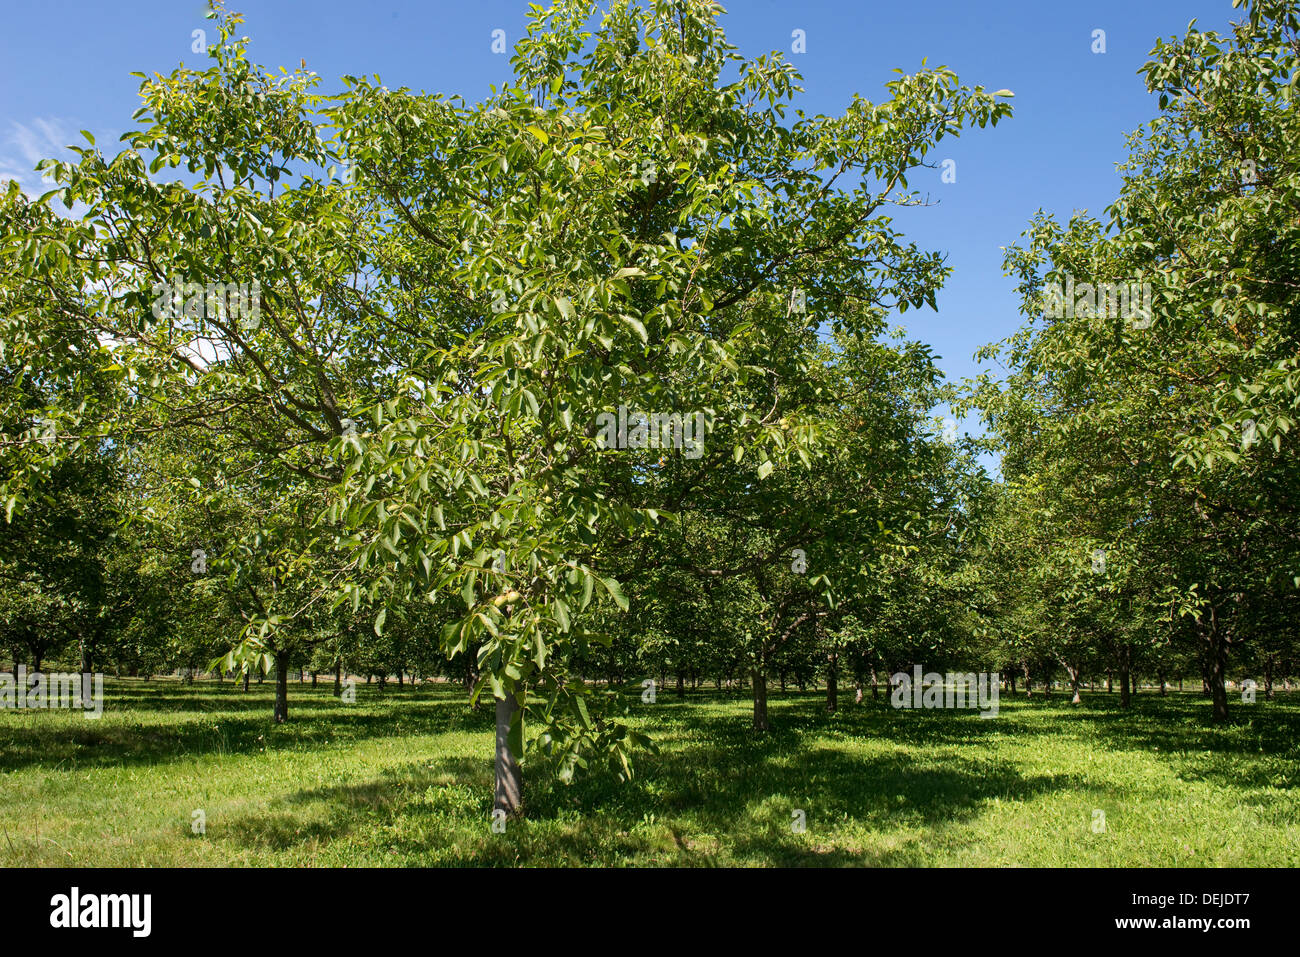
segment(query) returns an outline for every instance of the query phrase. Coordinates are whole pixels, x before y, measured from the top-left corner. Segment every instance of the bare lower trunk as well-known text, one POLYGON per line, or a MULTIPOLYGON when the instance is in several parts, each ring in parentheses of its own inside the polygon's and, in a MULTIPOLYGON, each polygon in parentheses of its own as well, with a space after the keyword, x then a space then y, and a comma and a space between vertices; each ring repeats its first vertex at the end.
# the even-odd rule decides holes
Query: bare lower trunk
POLYGON ((1217 662, 1212 662, 1210 686, 1213 705, 1213 715, 1216 720, 1225 720, 1228 716, 1228 710, 1224 671, 1223 666, 1217 662))
POLYGON ((754 669, 753 674, 753 730, 766 732, 770 729, 767 706, 767 691, 765 675, 761 674, 759 669, 754 669))
POLYGON ((288 657, 288 652, 277 652, 276 657, 276 683, 274 713, 274 719, 277 724, 281 724, 287 721, 288 717, 287 687, 288 675, 287 667, 288 657))
POLYGON ((826 709, 828 713, 833 712, 837 709, 838 675, 837 668, 837 656, 833 654, 829 656, 829 664, 826 691, 826 709))
POLYGON ((1123 647, 1119 654, 1120 686, 1120 708, 1129 708, 1131 703, 1131 688, 1130 653, 1128 647, 1123 647))
POLYGON ((519 710, 519 706, 513 694, 497 701, 495 707, 496 738, 495 753, 495 788, 494 809, 504 811, 507 815, 516 816, 522 811, 522 777, 517 755, 512 752, 509 746, 509 734, 511 724, 519 710))
POLYGON ((334 672, 334 679, 333 696, 340 697, 342 693, 341 664, 341 660, 336 660, 336 664, 334 672))
POLYGON ((1228 716, 1228 705, 1225 681, 1227 665, 1227 647, 1226 638, 1218 624, 1216 615, 1212 609, 1209 633, 1207 637, 1209 642, 1207 677, 1213 705, 1213 718, 1219 721, 1226 720, 1228 716))

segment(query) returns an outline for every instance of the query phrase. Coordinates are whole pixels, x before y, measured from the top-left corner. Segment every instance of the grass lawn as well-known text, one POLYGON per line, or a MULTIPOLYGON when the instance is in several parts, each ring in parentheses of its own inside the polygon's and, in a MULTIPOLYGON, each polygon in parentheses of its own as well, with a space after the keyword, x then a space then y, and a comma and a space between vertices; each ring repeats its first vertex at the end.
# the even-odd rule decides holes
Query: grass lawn
POLYGON ((358 685, 357 704, 340 703, 322 686, 290 685, 291 723, 273 726, 270 682, 242 694, 234 684, 107 680, 103 718, 89 721, 77 712, 0 711, 0 865, 349 866, 505 865, 1300 866, 1300 694, 1235 707, 1231 724, 1211 726, 1208 701, 1195 695, 1139 695, 1131 714, 1119 711, 1116 695, 1093 694, 1075 708, 1060 694, 1050 704, 1003 696, 999 718, 983 721, 974 712, 894 711, 884 695, 828 716, 816 694, 771 697, 772 734, 753 736, 747 699, 714 695, 636 705, 637 724, 660 743, 660 755, 638 755, 636 780, 626 785, 600 770, 566 787, 525 768, 528 819, 490 832, 492 709, 470 712, 459 689, 431 685, 380 694, 374 686, 358 685), (206 834, 191 833, 192 811, 206 815, 206 834), (792 828, 794 810, 804 811, 806 831, 792 828), (1096 810, 1104 811, 1104 832, 1093 832, 1096 810))

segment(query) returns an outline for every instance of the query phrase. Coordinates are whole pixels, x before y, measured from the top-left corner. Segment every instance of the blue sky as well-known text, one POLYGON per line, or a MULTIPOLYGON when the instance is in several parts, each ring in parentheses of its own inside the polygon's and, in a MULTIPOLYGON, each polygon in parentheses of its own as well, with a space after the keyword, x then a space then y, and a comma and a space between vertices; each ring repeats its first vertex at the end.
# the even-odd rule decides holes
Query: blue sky
MULTIPOLYGON (((854 92, 879 100, 895 66, 911 73, 922 64, 951 66, 964 83, 1015 91, 1013 119, 942 144, 936 157, 956 160, 956 183, 942 184, 939 169, 914 177, 912 183, 938 203, 897 217, 920 246, 946 251, 954 273, 938 299, 939 312, 907 313, 905 324, 913 336, 932 344, 947 375, 958 380, 978 371, 972 355, 979 345, 1005 337, 1021 324, 1011 281, 1001 275, 1002 247, 1014 242, 1037 207, 1066 218, 1074 208, 1100 213, 1118 192, 1115 164, 1124 158, 1124 134, 1155 115, 1156 107, 1137 74, 1156 38, 1182 34, 1193 17, 1201 28, 1222 31, 1239 15, 1228 0, 1136 0, 1078 3, 941 0, 881 3, 846 0, 733 0, 723 21, 731 41, 747 56, 780 48, 803 73, 805 90, 797 104, 810 113, 840 111, 854 92), (792 53, 792 30, 806 34, 806 53, 792 53), (1105 30, 1106 53, 1093 53, 1093 30, 1105 30)), ((192 30, 212 27, 199 0, 106 3, 101 0, 50 0, 9 6, 0 33, 0 177, 17 177, 33 192, 40 187, 29 171, 39 157, 54 154, 86 128, 106 150, 131 125, 138 82, 129 72, 169 71, 181 62, 204 67, 206 58, 191 52, 192 30)), ((511 45, 527 21, 525 0, 469 0, 455 3, 378 0, 362 5, 331 0, 232 0, 230 6, 244 14, 254 60, 272 67, 306 62, 333 92, 339 75, 378 73, 386 84, 479 98, 509 76, 508 57, 491 53, 491 31, 503 28, 511 45)))

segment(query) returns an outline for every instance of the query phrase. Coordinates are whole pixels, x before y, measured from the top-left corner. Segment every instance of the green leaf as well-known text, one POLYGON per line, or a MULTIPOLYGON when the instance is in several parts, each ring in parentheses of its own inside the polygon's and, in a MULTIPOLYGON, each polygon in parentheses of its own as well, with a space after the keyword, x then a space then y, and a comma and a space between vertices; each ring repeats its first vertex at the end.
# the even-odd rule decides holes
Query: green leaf
POLYGON ((626 612, 629 608, 629 604, 618 582, 612 578, 601 579, 603 585, 620 609, 626 612))
POLYGON ((644 326, 641 321, 634 317, 629 315, 624 315, 620 317, 636 333, 643 343, 648 343, 648 335, 644 326))

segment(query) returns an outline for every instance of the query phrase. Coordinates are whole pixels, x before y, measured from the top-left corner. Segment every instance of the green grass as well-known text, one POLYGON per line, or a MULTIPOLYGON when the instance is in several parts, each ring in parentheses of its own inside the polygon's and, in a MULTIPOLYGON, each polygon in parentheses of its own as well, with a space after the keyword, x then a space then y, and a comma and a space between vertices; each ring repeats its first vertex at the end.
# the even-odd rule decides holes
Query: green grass
POLYGON ((625 785, 603 770, 566 787, 535 773, 526 779, 527 820, 510 823, 505 834, 491 833, 491 709, 471 713, 459 692, 441 685, 380 694, 359 684, 357 704, 340 704, 328 690, 290 684, 291 722, 278 728, 270 722, 271 683, 241 693, 232 684, 108 681, 103 718, 88 721, 80 713, 0 711, 0 865, 335 866, 513 865, 1300 866, 1300 702, 1296 695, 1237 707, 1229 725, 1212 726, 1207 701, 1194 695, 1139 696, 1131 713, 1120 712, 1114 695, 1092 694, 1077 708, 1060 695, 1049 704, 1004 698, 996 721, 972 713, 893 711, 882 698, 827 715, 817 695, 772 697, 773 733, 754 736, 746 699, 714 696, 636 705, 637 725, 655 737, 663 753, 637 756, 637 779, 625 785), (191 833, 191 811, 206 813, 206 835, 191 833), (793 810, 806 812, 806 832, 791 830, 793 810), (1094 808, 1105 812, 1105 833, 1092 832, 1094 808))

